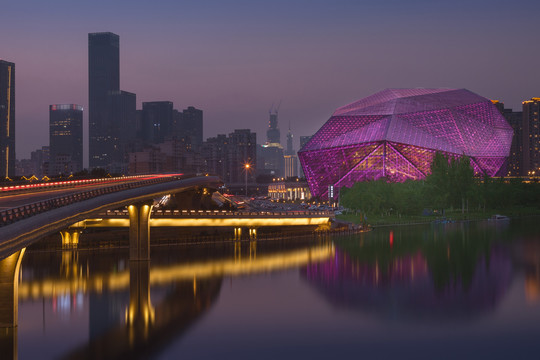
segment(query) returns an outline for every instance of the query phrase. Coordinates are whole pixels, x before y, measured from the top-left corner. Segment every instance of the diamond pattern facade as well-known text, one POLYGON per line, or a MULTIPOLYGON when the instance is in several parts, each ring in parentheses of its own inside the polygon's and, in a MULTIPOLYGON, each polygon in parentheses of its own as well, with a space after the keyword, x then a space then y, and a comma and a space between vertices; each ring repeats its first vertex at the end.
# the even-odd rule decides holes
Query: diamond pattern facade
POLYGON ((390 181, 401 182, 410 179, 423 179, 429 172, 432 161, 437 151, 456 157, 466 155, 470 157, 475 173, 479 175, 499 176, 504 174, 506 161, 509 154, 513 130, 490 100, 464 89, 388 89, 335 110, 332 116, 298 153, 305 175, 313 195, 326 199, 329 185, 333 185, 338 189, 344 186, 350 187, 356 182, 386 178, 390 181))

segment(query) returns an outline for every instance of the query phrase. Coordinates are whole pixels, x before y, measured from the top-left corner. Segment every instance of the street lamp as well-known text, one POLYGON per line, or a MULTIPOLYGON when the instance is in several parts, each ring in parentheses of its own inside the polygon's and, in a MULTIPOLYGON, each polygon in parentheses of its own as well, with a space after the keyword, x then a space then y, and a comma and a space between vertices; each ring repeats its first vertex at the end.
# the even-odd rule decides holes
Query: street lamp
POLYGON ((247 186, 248 176, 248 172, 250 168, 250 164, 248 163, 247 162, 244 166, 245 170, 245 194, 247 198, 247 186))

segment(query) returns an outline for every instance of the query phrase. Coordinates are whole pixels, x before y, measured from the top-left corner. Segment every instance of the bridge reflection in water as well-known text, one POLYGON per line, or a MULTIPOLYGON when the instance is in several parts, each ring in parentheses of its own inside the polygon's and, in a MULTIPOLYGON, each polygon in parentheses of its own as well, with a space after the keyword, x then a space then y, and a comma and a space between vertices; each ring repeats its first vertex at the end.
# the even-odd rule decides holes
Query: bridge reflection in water
MULTIPOLYGON (((74 304, 76 297, 90 296, 90 338, 89 343, 60 355, 69 358, 124 358, 143 357, 153 353, 178 336, 212 306, 220 292, 223 277, 268 272, 282 269, 295 268, 327 260, 334 255, 334 246, 322 239, 318 245, 292 245, 296 248, 286 251, 268 249, 268 244, 261 246, 255 241, 230 243, 230 257, 204 260, 212 255, 207 252, 198 255, 200 261, 184 260, 198 257, 185 253, 185 247, 176 248, 178 255, 183 257, 182 262, 171 260, 171 250, 161 254, 153 252, 153 261, 129 261, 127 252, 120 255, 110 252, 94 254, 84 251, 72 250, 48 254, 28 252, 22 264, 22 281, 18 287, 18 301, 52 300, 53 306, 58 306, 61 300, 66 298, 74 304), (107 319, 107 305, 97 299, 103 296, 124 298, 118 302, 126 304, 121 318, 118 311, 113 316, 116 320, 107 319), (155 299, 151 299, 151 292, 159 294, 155 299), (101 265, 95 265, 96 258, 101 265)), ((13 357, 17 357, 17 327, 11 333, 2 336, 4 346, 12 346, 15 350, 13 357)), ((199 245, 197 252, 202 251, 199 245)))

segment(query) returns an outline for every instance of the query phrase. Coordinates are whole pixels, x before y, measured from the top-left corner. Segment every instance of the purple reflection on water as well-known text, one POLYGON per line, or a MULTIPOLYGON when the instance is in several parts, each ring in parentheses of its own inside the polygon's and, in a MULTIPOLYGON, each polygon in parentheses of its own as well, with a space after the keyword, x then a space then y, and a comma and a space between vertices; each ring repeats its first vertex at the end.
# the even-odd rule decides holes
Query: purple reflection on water
POLYGON ((337 250, 334 258, 326 262, 309 266, 302 270, 302 275, 332 304, 339 307, 355 308, 359 310, 376 312, 384 316, 389 315, 406 318, 413 317, 430 321, 436 321, 442 318, 449 319, 467 318, 491 311, 507 292, 512 276, 512 266, 510 257, 504 251, 491 248, 488 262, 484 255, 476 264, 472 278, 468 285, 459 274, 441 289, 437 287, 427 261, 420 251, 393 260, 385 268, 376 263, 363 263, 350 258, 346 253, 337 250))

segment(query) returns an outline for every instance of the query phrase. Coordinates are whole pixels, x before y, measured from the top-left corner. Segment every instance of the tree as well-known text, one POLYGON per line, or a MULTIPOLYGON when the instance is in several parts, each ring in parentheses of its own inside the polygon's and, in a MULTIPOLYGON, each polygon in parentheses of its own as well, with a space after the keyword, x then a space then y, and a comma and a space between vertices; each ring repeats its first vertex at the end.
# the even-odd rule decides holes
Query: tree
POLYGON ((449 164, 449 160, 444 154, 437 152, 434 157, 431 167, 431 173, 427 176, 425 181, 426 185, 426 193, 428 202, 436 208, 441 209, 448 207, 449 203, 449 190, 450 186, 449 173, 450 168, 449 164))

